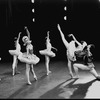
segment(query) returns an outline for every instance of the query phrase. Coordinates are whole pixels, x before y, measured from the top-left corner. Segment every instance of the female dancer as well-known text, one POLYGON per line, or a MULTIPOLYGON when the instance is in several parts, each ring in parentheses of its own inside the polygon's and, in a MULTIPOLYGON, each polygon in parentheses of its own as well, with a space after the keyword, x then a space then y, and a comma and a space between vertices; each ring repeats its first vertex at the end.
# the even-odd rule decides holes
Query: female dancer
POLYGON ((14 77, 15 73, 15 72, 19 73, 21 73, 17 71, 17 70, 18 58, 17 60, 19 53, 20 55, 21 49, 21 47, 19 43, 20 36, 21 32, 20 31, 17 39, 15 42, 15 44, 16 50, 9 50, 9 52, 12 56, 13 54, 13 59, 12 70, 13 70, 12 74, 14 77), (16 71, 15 71, 15 70, 16 70, 16 71))
POLYGON ((84 48, 87 44, 86 42, 83 42, 83 44, 79 43, 76 39, 73 34, 71 34, 67 35, 70 37, 71 35, 73 38, 73 40, 72 41, 68 43, 68 42, 65 38, 63 32, 62 33, 59 23, 58 25, 58 29, 60 32, 61 37, 64 44, 67 50, 67 54, 68 64, 69 73, 71 77, 72 78, 73 78, 73 74, 71 66, 72 62, 76 61, 76 57, 74 53, 76 52, 74 51, 83 50, 84 48), (78 45, 77 49, 75 46, 75 45, 75 41, 78 45))
POLYGON ((58 50, 52 46, 50 42, 49 35, 49 31, 47 32, 46 43, 46 49, 42 50, 41 50, 38 52, 42 55, 45 55, 45 62, 47 73, 48 76, 50 72, 51 73, 50 69, 49 68, 50 57, 55 57, 56 56, 54 52, 50 50, 53 49, 58 50))
POLYGON ((29 86, 31 84, 29 76, 30 69, 31 67, 31 71, 34 76, 35 80, 37 80, 37 77, 34 71, 33 66, 33 65, 38 63, 40 59, 35 55, 33 53, 33 45, 31 44, 30 35, 30 34, 27 27, 25 27, 25 28, 27 32, 28 36, 24 36, 22 39, 22 40, 24 43, 25 46, 26 44, 26 49, 27 53, 26 54, 24 53, 20 54, 18 58, 20 61, 26 63, 26 75, 29 86))
POLYGON ((93 57, 91 51, 90 53, 90 49, 92 45, 91 44, 87 46, 86 50, 83 51, 85 54, 83 59, 84 63, 83 64, 81 63, 75 62, 73 65, 77 79, 79 77, 78 74, 78 69, 85 70, 91 71, 89 72, 95 77, 96 77, 97 80, 100 80, 100 76, 99 76, 94 68, 95 67, 93 63, 93 57))

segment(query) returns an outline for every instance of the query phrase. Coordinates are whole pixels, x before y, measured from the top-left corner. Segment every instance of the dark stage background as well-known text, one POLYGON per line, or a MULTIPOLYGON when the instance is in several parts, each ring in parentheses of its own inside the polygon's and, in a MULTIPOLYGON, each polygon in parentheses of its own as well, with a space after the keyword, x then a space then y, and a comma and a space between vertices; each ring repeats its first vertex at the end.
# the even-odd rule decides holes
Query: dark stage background
MULTIPOLYGON (((99 54, 100 50, 99 46, 100 40, 99 36, 100 30, 100 25, 99 27, 100 21, 100 7, 99 0, 35 0, 34 4, 31 3, 31 0, 0 0, 0 47, 0 55, 2 58, 2 62, 12 62, 12 57, 8 52, 8 50, 15 49, 14 44, 14 37, 17 37, 19 32, 21 31, 22 32, 21 37, 22 39, 22 36, 26 35, 24 28, 24 26, 27 26, 31 34, 31 37, 32 43, 34 47, 34 53, 44 61, 44 57, 40 55, 38 51, 44 49, 45 49, 45 38, 48 30, 49 32, 50 30, 50 37, 52 45, 58 49, 57 53, 54 49, 55 54, 56 52, 56 57, 51 60, 65 60, 66 58, 66 54, 65 56, 66 51, 65 47, 62 42, 60 35, 60 34, 57 28, 57 24, 59 23, 63 32, 65 35, 67 40, 69 41, 72 39, 67 36, 70 33, 74 34, 78 41, 84 40, 89 44, 91 43, 95 45, 95 46, 96 47, 91 49, 93 53, 94 57, 94 60, 99 61, 99 54), (64 11, 64 6, 67 6, 67 11, 64 11), (34 8, 36 13, 32 13, 32 8, 34 8), (63 20, 65 15, 67 16, 67 20, 63 20), (35 22, 32 21, 32 18, 35 18, 35 22)), ((20 44, 22 45, 22 49, 23 53, 25 51, 25 47, 24 47, 21 39, 20 40, 20 44)))

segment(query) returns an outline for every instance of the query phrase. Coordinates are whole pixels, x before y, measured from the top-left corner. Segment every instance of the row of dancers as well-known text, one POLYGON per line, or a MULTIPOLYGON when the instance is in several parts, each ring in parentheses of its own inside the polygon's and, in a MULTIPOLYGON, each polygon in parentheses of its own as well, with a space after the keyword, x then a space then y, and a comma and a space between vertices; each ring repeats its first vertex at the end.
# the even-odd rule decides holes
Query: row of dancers
MULTIPOLYGON (((87 70, 97 79, 100 80, 100 76, 98 74, 95 69, 95 67, 93 63, 93 56, 91 52, 90 53, 90 48, 95 45, 89 44, 89 45, 84 41, 81 42, 81 43, 77 41, 74 35, 73 34, 69 34, 68 36, 73 38, 73 40, 71 40, 68 44, 68 41, 66 40, 64 35, 61 29, 59 24, 58 23, 57 27, 59 31, 62 41, 64 44, 66 48, 66 54, 68 62, 68 66, 69 74, 71 77, 72 78, 79 78, 78 71, 78 69, 87 70), (78 62, 78 58, 79 59, 82 58, 83 62, 84 63, 78 62), (72 71, 72 67, 74 68, 75 74, 74 76, 74 73, 72 71), (76 47, 75 43, 77 43, 78 46, 76 47)), ((27 27, 25 27, 25 28, 27 35, 28 36, 23 36, 22 40, 24 44, 25 47, 26 45, 26 52, 22 53, 21 50, 21 44, 20 46, 19 41, 21 33, 22 32, 19 32, 17 40, 15 41, 15 45, 16 49, 14 50, 9 50, 9 52, 12 56, 13 55, 12 73, 12 75, 15 75, 16 72, 18 72, 17 69, 18 59, 21 62, 26 63, 26 71, 27 83, 30 84, 31 84, 29 75, 30 69, 36 81, 37 79, 37 77, 34 71, 33 65, 36 65, 38 62, 39 64, 40 58, 35 55, 33 51, 33 47, 32 42, 30 39, 30 33, 27 27)), ((42 50, 39 51, 40 54, 45 56, 45 62, 47 73, 48 76, 50 72, 51 74, 50 68, 49 70, 49 65, 50 59, 51 57, 55 57, 57 55, 51 50, 54 49, 57 51, 57 49, 51 45, 49 35, 49 31, 47 32, 46 43, 46 49, 42 50)))
MULTIPOLYGON (((29 74, 29 72, 33 72, 32 73, 36 81, 37 79, 37 77, 34 70, 33 65, 36 65, 38 62, 39 64, 40 58, 35 55, 33 51, 33 46, 31 42, 32 42, 30 39, 30 33, 27 27, 25 27, 25 28, 27 35, 28 36, 24 36, 23 35, 22 40, 24 44, 25 47, 26 45, 26 52, 22 53, 21 50, 21 45, 19 43, 20 36, 21 32, 20 31, 17 39, 15 42, 15 45, 16 49, 14 50, 9 50, 9 52, 12 56, 13 54, 13 59, 12 70, 12 74, 14 77, 15 73, 19 73, 17 70, 18 59, 20 62, 26 63, 26 75, 28 84, 31 84, 29 74)), ((55 53, 50 49, 54 49, 57 50, 56 48, 51 45, 49 37, 49 31, 47 32, 46 43, 46 49, 42 50, 41 50, 38 52, 42 55, 45 55, 46 65, 47 74, 48 76, 50 72, 51 73, 50 69, 49 68, 50 57, 54 57, 56 56, 55 53)))

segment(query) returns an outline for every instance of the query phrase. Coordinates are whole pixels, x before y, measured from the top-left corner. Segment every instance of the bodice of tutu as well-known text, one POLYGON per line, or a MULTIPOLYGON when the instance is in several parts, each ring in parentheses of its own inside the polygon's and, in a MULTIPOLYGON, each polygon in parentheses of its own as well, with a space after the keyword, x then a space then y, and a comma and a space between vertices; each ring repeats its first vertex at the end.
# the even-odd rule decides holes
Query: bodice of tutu
POLYGON ((16 45, 16 50, 19 51, 21 51, 21 47, 19 43, 16 45))
POLYGON ((26 49, 27 49, 28 54, 33 54, 33 48, 32 44, 28 45, 27 45, 26 49))
POLYGON ((51 51, 52 46, 51 43, 47 43, 46 48, 47 46, 47 51, 51 51))
POLYGON ((75 46, 75 42, 73 41, 71 41, 68 46, 67 50, 71 56, 74 56, 74 53, 76 49, 75 46))

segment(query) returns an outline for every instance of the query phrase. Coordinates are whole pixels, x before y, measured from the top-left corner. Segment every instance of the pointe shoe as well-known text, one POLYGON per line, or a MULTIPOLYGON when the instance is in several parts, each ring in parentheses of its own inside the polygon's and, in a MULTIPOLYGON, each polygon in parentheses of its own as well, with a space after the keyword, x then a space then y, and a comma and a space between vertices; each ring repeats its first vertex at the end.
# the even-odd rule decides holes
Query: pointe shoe
POLYGON ((48 71, 47 74, 48 75, 52 72, 50 71, 48 71))
POLYGON ((70 78, 74 78, 73 74, 71 73, 68 74, 72 77, 70 78))
POLYGON ((15 72, 13 72, 12 74, 14 77, 15 73, 15 72))
POLYGON ((38 77, 34 76, 35 80, 37 80, 37 78, 38 77))
POLYGON ((28 81, 28 85, 31 85, 33 83, 29 82, 28 81))

